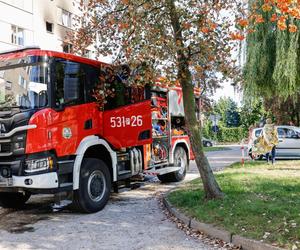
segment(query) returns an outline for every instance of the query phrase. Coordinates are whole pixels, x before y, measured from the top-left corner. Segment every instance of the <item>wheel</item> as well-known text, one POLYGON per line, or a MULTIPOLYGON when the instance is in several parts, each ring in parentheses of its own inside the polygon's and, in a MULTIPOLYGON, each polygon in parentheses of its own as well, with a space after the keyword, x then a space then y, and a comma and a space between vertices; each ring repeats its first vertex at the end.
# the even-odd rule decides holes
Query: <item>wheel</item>
POLYGON ((102 161, 98 159, 91 158, 87 158, 83 160, 81 168, 80 175, 79 189, 74 191, 73 198, 73 209, 81 212, 88 213, 93 213, 99 211, 104 208, 110 196, 111 186, 111 178, 109 170, 106 164, 102 161))
POLYGON ((212 147, 213 146, 211 142, 207 141, 206 143, 205 141, 205 147, 212 147))
POLYGON ((249 151, 249 157, 254 160, 262 160, 263 156, 264 155, 256 155, 252 154, 252 151, 249 151))
POLYGON ((188 159, 187 154, 184 148, 179 146, 175 148, 174 155, 174 165, 175 167, 179 167, 181 168, 177 171, 170 173, 162 175, 157 175, 158 179, 162 182, 177 182, 181 181, 185 178, 187 167, 188 169, 188 159))
POLYGON ((29 192, 21 193, 12 193, 6 192, 8 193, 0 193, 0 206, 4 207, 5 208, 22 208, 29 199, 31 195, 29 192))

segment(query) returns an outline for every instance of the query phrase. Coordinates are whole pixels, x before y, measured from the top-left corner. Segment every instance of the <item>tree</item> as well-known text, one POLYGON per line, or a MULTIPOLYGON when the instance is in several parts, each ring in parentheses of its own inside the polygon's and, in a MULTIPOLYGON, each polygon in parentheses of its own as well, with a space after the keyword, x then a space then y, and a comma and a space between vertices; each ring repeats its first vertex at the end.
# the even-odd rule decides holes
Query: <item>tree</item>
POLYGON ((263 101, 261 100, 254 100, 250 101, 246 99, 242 105, 240 112, 240 120, 241 126, 248 129, 251 125, 255 125, 258 126, 258 124, 265 115, 265 111, 263 105, 263 101))
POLYGON ((262 99, 266 110, 276 117, 277 122, 282 123, 287 123, 291 121, 299 125, 299 99, 300 75, 299 66, 300 68, 299 32, 297 32, 299 25, 299 4, 295 1, 288 1, 284 0, 278 1, 267 1, 263 0, 257 1, 250 1, 251 8, 250 15, 255 22, 251 24, 255 31, 247 35, 247 57, 246 64, 244 68, 244 82, 243 86, 246 99, 254 101, 262 99), (258 17, 260 21, 255 21, 258 17))
POLYGON ((222 198, 223 194, 215 179, 207 159, 204 154, 201 141, 200 127, 195 115, 194 87, 193 82, 205 81, 205 83, 212 83, 207 79, 217 79, 216 72, 222 72, 224 77, 229 77, 236 74, 235 69, 235 63, 231 58, 230 53, 234 45, 230 44, 230 29, 232 22, 229 11, 235 7, 235 0, 218 1, 212 0, 165 0, 161 1, 155 0, 90 0, 86 6, 85 1, 81 1, 81 7, 84 14, 80 21, 82 26, 74 35, 75 47, 78 51, 82 51, 94 41, 99 55, 111 55, 116 62, 129 64, 134 68, 142 62, 149 62, 157 74, 165 75, 172 81, 178 81, 182 87, 187 129, 190 135, 190 139, 193 151, 195 153, 196 163, 201 176, 207 199, 222 198))
POLYGON ((221 119, 225 126, 230 127, 235 127, 239 126, 240 117, 239 116, 237 104, 229 97, 223 97, 225 98, 221 98, 216 104, 214 110, 217 113, 221 116, 221 119))
POLYGON ((262 95, 272 97, 276 95, 286 98, 296 93, 300 83, 300 73, 298 69, 300 64, 299 59, 299 50, 298 46, 299 36, 299 32, 295 32, 300 21, 294 20, 288 13, 293 13, 294 9, 289 3, 294 1, 281 0, 281 1, 268 1, 263 0, 257 1, 250 1, 252 8, 250 13, 257 18, 260 17, 260 22, 253 23, 255 31, 247 36, 247 62, 245 68, 245 90, 249 90, 246 94, 250 93, 258 95, 262 95), (283 4, 287 9, 283 12, 283 4), (262 6, 260 9, 257 5, 262 6))

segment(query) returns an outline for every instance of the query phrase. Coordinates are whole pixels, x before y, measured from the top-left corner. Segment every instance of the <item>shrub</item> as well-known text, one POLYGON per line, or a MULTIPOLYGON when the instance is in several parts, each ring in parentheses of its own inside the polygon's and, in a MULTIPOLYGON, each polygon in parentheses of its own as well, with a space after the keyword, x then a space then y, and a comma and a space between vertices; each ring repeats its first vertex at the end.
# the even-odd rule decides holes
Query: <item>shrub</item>
POLYGON ((245 128, 241 127, 230 127, 230 128, 222 126, 219 126, 219 132, 216 134, 214 134, 212 130, 212 126, 210 123, 206 123, 202 130, 202 133, 204 137, 216 140, 219 142, 240 142, 242 139, 247 138, 248 132, 249 131, 245 128))

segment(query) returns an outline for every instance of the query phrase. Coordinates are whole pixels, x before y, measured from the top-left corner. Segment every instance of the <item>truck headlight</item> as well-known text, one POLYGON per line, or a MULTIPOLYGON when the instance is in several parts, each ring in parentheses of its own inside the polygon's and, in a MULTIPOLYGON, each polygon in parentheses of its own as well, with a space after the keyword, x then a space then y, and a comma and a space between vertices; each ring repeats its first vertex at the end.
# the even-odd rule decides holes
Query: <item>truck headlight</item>
POLYGON ((51 169, 53 168, 53 159, 50 157, 46 157, 48 158, 34 159, 30 160, 26 160, 25 167, 25 172, 28 173, 40 171, 51 169))

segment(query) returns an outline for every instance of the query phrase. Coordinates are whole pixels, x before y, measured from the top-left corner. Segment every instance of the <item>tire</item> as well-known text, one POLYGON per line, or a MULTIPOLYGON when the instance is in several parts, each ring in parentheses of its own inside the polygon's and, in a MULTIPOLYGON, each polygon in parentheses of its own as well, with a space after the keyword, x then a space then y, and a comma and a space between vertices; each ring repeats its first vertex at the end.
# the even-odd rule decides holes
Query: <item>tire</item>
POLYGON ((26 193, 0 193, 0 206, 2 206, 4 208, 22 208, 29 199, 31 195, 29 192, 24 192, 26 193))
POLYGON ((177 171, 170 173, 162 175, 157 175, 158 179, 162 182, 177 182, 182 181, 185 177, 188 166, 189 165, 188 158, 187 154, 184 148, 180 146, 177 146, 174 152, 174 166, 177 167, 177 166, 182 168, 181 169, 177 171))
POLYGON ((205 147, 212 147, 213 146, 211 142, 205 142, 205 147))
POLYGON ((102 161, 98 159, 91 158, 83 159, 80 172, 79 189, 74 191, 73 198, 73 202, 72 206, 74 210, 85 213, 93 213, 99 211, 103 209, 107 203, 109 199, 111 190, 111 176, 108 168, 106 164, 102 161))
POLYGON ((253 160, 262 160, 263 159, 263 155, 253 155, 251 150, 250 152, 249 150, 249 157, 253 160))

